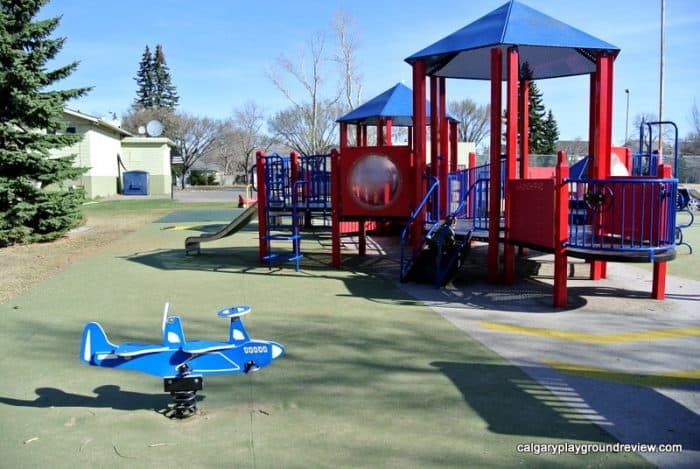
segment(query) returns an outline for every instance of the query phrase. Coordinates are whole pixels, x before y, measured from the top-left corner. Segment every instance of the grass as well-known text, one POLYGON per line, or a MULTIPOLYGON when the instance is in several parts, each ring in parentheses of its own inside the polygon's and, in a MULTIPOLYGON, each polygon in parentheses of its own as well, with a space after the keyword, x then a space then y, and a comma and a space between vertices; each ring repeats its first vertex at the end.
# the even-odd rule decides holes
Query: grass
MULTIPOLYGON (((253 225, 230 238, 203 245, 201 256, 185 257, 182 251, 184 238, 193 232, 168 230, 165 223, 148 223, 111 240, 0 306, 0 373, 4 377, 0 397, 0 451, 3 467, 53 466, 156 467, 175 465, 194 467, 476 467, 645 465, 635 454, 597 454, 545 457, 516 453, 520 443, 615 442, 604 430, 588 422, 570 418, 568 405, 507 362, 398 289, 394 283, 360 266, 353 270, 329 269, 327 256, 309 260, 303 270, 259 268, 257 261, 257 233, 253 225), (86 367, 77 360, 81 329, 87 321, 100 321, 113 341, 159 341, 160 312, 166 300, 182 318, 187 337, 222 339, 227 326, 213 314, 220 308, 234 304, 251 304, 254 312, 244 319, 252 337, 280 341, 289 353, 264 371, 248 376, 207 377, 200 405, 202 414, 185 421, 171 421, 154 411, 168 403, 159 380, 145 375, 86 367)), ((165 200, 95 204, 86 208, 89 224, 96 220, 156 220, 171 209, 187 208, 165 200)), ((206 204, 207 209, 230 208, 206 204)))

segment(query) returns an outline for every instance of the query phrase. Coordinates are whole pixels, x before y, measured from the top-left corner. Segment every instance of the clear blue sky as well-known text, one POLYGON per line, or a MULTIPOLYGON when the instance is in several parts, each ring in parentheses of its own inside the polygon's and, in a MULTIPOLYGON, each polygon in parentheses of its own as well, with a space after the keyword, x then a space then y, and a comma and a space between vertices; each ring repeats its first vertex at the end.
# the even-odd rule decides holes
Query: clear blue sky
MULTIPOLYGON (((333 39, 330 21, 340 7, 352 18, 359 41, 359 67, 364 80, 363 98, 368 100, 401 80, 411 87, 410 68, 403 59, 500 6, 506 0, 444 0, 440 2, 424 0, 307 0, 303 1, 277 0, 254 1, 244 0, 124 0, 117 2, 86 0, 53 0, 42 10, 41 17, 63 15, 56 35, 68 37, 56 65, 79 59, 80 69, 62 83, 61 87, 93 85, 94 89, 88 96, 69 103, 70 107, 94 115, 123 114, 134 100, 136 87, 134 79, 145 45, 162 44, 180 98, 180 110, 202 116, 221 118, 232 115, 233 109, 252 99, 270 115, 290 105, 264 74, 281 53, 293 58, 316 31, 327 31, 329 47, 333 39)), ((626 88, 630 90, 629 133, 636 132, 631 123, 639 113, 658 114, 659 84, 660 0, 588 0, 584 2, 555 0, 522 0, 527 5, 619 47, 622 51, 615 63, 613 143, 621 143, 625 133, 626 88)), ((692 102, 700 103, 700 3, 696 0, 666 0, 666 33, 664 119, 677 121, 682 136, 688 134, 692 102)), ((546 106, 552 109, 559 126, 561 139, 587 138, 588 77, 538 81, 546 106)), ((470 98, 481 104, 489 103, 488 86, 483 82, 448 80, 448 100, 470 98)))

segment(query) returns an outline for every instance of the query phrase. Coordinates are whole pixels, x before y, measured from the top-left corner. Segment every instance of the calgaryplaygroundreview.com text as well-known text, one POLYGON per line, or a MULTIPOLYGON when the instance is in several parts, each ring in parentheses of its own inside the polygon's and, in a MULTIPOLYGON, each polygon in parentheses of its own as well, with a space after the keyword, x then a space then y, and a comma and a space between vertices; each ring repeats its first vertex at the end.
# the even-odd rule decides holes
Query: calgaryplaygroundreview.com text
POLYGON ((569 454, 584 455, 592 453, 680 453, 684 450, 681 444, 658 444, 636 443, 561 443, 554 444, 550 443, 544 443, 531 442, 518 444, 515 449, 519 453, 525 453, 539 455, 550 455, 569 454))

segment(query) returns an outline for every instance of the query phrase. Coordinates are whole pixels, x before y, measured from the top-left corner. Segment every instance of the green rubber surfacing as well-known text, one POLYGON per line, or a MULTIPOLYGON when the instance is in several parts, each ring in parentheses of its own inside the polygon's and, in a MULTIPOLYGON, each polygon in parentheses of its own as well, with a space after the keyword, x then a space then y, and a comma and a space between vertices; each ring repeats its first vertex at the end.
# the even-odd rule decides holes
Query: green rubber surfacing
POLYGON ((114 243, 102 252, 74 264, 32 290, 0 306, 3 326, 0 330, 0 428, 1 467, 28 467, 43 464, 53 467, 162 467, 175 464, 194 467, 466 467, 645 465, 644 460, 633 454, 604 454, 539 456, 516 453, 518 443, 616 442, 596 425, 567 418, 565 405, 538 385, 532 379, 396 288, 393 283, 368 271, 335 270, 323 265, 324 254, 311 254, 298 274, 289 266, 270 271, 257 263, 257 231, 254 223, 231 237, 210 243, 200 256, 184 257, 183 241, 192 231, 164 231, 165 217, 114 243), (77 360, 82 328, 87 321, 101 322, 111 341, 159 341, 161 315, 164 301, 171 302, 173 314, 182 316, 186 337, 224 340, 228 326, 214 315, 222 307, 248 303, 254 311, 244 319, 252 337, 278 341, 286 347, 288 355, 257 374, 206 378, 200 397, 201 415, 182 421, 171 421, 156 412, 170 401, 158 379, 141 374, 86 367, 77 360))

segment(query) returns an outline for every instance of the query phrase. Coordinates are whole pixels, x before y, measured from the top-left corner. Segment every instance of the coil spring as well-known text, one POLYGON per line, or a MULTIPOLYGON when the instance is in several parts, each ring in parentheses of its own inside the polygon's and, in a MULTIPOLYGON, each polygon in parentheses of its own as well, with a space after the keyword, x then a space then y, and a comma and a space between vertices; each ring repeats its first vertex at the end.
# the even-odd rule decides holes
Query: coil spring
POLYGON ((196 391, 177 391, 171 393, 173 400, 167 414, 171 418, 186 418, 196 414, 197 410, 196 401, 196 391))

